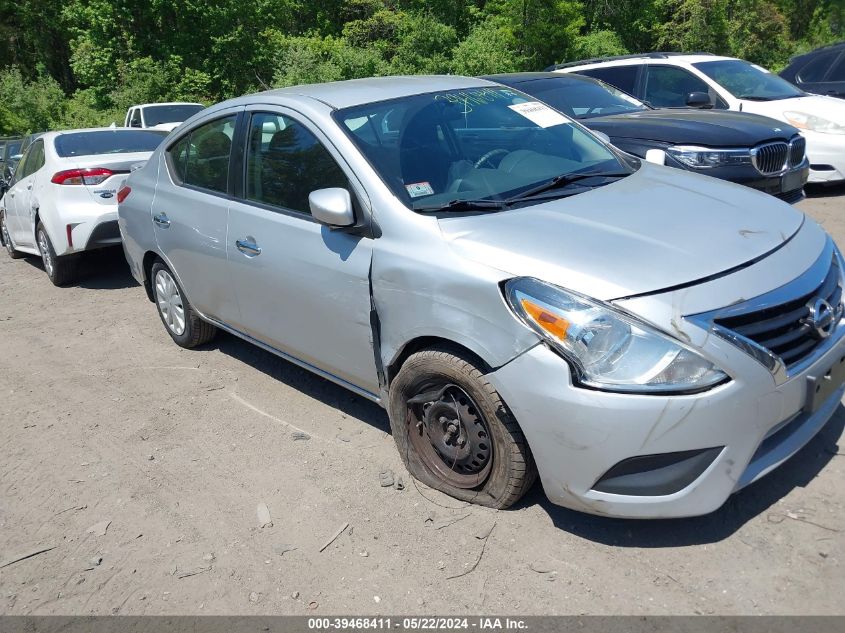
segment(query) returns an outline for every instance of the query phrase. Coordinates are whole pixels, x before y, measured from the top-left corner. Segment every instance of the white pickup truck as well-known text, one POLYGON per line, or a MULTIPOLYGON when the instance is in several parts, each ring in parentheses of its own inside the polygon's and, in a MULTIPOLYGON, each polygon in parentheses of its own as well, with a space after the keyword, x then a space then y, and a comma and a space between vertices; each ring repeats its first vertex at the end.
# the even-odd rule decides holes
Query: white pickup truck
POLYGON ((150 128, 170 131, 194 114, 205 108, 202 104, 186 102, 173 102, 169 103, 155 103, 135 105, 128 109, 123 127, 150 128))

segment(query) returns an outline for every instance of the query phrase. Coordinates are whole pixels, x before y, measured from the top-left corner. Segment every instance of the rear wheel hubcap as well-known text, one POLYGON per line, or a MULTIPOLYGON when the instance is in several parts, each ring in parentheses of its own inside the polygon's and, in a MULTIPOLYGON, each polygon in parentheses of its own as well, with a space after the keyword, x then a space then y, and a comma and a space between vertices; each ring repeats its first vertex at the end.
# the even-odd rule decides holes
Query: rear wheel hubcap
POLYGON ((177 285, 172 276, 166 270, 158 270, 155 279, 155 290, 157 306, 168 329, 177 336, 181 336, 185 331, 185 313, 183 301, 177 285))
POLYGON ((51 277, 53 274, 53 262, 49 247, 48 238, 43 230, 39 232, 38 239, 39 248, 46 271, 51 277))

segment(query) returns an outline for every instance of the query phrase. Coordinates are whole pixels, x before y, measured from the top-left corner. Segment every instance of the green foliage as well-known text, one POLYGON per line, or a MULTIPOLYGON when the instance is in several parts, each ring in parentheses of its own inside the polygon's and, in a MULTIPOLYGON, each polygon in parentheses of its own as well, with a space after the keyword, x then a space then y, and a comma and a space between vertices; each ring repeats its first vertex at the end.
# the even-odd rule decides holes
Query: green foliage
POLYGON ((707 51, 745 58, 778 71, 793 54, 845 38, 845 1, 839 0, 249 0, 0 0, 0 129, 2 133, 122 122, 127 107, 134 103, 167 100, 211 102, 270 87, 380 75, 449 72, 469 75, 540 69, 553 62, 652 50, 707 51))
POLYGON ((454 50, 451 63, 452 73, 464 75, 478 75, 517 71, 525 67, 525 62, 519 49, 519 45, 511 30, 499 18, 489 17, 472 29, 466 38, 462 40, 454 50))
POLYGON ((731 53, 738 57, 778 70, 782 69, 787 64, 791 49, 789 42, 789 30, 787 20, 775 5, 764 0, 734 0, 729 10, 728 33, 728 40, 731 53))
POLYGON ((630 52, 624 45, 619 35, 611 30, 605 29, 590 32, 584 35, 578 36, 575 41, 574 50, 574 57, 580 59, 586 59, 603 56, 623 55, 630 52))
POLYGON ((4 118, 3 125, 9 125, 10 129, 4 127, 3 133, 18 133, 22 134, 49 129, 61 125, 65 100, 65 95, 57 81, 43 72, 31 80, 26 79, 16 66, 0 71, 0 102, 11 115, 4 118))

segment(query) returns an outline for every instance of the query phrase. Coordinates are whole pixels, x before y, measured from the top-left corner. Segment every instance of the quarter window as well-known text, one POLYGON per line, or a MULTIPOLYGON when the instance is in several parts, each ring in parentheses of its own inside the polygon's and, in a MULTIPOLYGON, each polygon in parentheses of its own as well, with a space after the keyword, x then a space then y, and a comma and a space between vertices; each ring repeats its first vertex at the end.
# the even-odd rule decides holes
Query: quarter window
POLYGON ((141 110, 142 109, 138 108, 133 110, 131 117, 130 124, 131 127, 135 127, 139 128, 142 127, 141 114, 141 110))
POLYGON ((210 122, 193 130, 169 149, 170 160, 176 177, 181 183, 213 191, 224 193, 228 192, 228 179, 231 151, 236 119, 234 115, 210 122))
POLYGON ((315 190, 332 187, 349 188, 349 182, 341 168, 320 141, 303 125, 286 116, 268 113, 257 113, 252 116, 248 137, 249 141, 246 165, 245 193, 248 200, 286 209, 310 215, 308 199, 310 193, 315 190))
POLYGON ((710 94, 709 86, 702 80, 683 69, 669 66, 648 66, 645 90, 645 100, 655 107, 686 107, 688 95, 693 92, 701 92, 710 94))

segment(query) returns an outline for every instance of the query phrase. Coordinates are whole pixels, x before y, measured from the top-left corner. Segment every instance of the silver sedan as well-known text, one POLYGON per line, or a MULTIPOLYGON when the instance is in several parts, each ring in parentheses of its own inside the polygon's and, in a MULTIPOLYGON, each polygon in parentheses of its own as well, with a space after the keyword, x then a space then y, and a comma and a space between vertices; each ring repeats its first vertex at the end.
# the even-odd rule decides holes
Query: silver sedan
POLYGON ((399 452, 412 476, 459 499, 504 509, 519 500, 539 474, 546 495, 557 504, 596 514, 652 518, 696 515, 714 511, 733 493, 780 465, 817 433, 839 405, 845 379, 842 256, 818 224, 781 201, 735 184, 642 162, 621 152, 552 108, 518 91, 486 81, 459 77, 393 77, 287 88, 234 99, 205 109, 174 131, 118 193, 120 228, 127 259, 174 341, 185 348, 204 344, 221 328, 385 406, 399 452))

